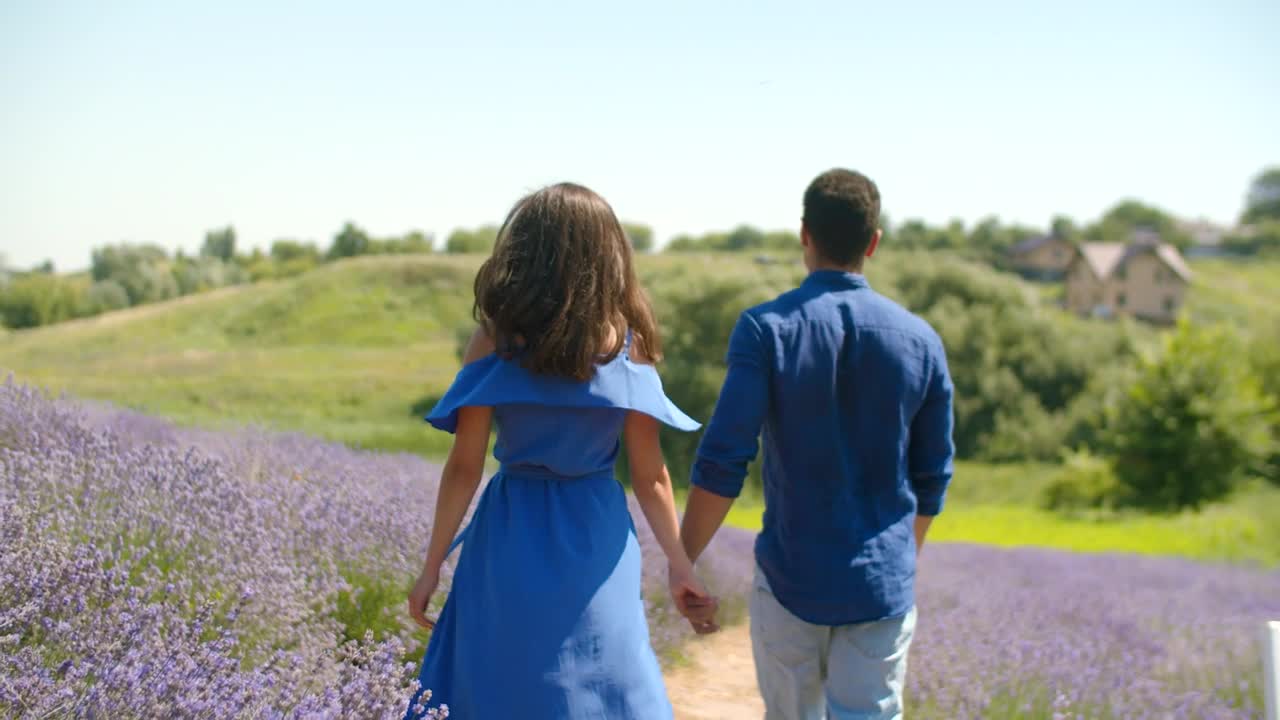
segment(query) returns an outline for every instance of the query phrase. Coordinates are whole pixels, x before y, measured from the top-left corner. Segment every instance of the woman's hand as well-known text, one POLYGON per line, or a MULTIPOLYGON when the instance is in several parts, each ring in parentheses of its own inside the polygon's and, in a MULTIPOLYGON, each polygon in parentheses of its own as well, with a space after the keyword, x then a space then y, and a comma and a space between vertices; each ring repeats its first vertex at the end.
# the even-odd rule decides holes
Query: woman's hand
POLYGON ((719 602, 711 596, 693 571, 692 566, 681 567, 673 564, 669 570, 669 584, 672 597, 680 613, 689 621, 692 628, 699 634, 707 634, 715 632, 719 629, 715 616, 719 602))
POLYGON ((437 588, 439 581, 439 568, 431 569, 425 566, 409 595, 409 611, 412 618, 418 625, 425 629, 430 630, 434 628, 435 622, 427 618, 426 611, 432 596, 437 588))

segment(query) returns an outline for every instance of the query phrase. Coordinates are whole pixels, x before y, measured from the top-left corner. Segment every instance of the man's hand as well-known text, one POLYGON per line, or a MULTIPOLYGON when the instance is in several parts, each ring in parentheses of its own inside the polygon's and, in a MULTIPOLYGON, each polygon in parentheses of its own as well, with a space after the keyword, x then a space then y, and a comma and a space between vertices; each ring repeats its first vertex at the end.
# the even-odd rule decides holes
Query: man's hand
POLYGON ((709 594, 690 566, 686 568, 669 568, 669 583, 672 597, 679 612, 689 621, 692 628, 699 634, 707 634, 715 632, 720 628, 714 617, 718 609, 718 601, 709 594))
POLYGON ((929 528, 933 520, 933 516, 926 516, 916 515, 914 523, 914 533, 916 544, 916 553, 918 557, 925 543, 925 538, 929 528))

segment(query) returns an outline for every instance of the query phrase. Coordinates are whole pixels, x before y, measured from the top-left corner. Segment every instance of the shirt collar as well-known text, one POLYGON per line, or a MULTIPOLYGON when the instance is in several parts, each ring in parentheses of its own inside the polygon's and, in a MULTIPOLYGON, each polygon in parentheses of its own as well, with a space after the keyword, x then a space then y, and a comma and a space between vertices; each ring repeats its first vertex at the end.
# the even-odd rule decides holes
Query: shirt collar
POLYGON ((814 285, 837 289, 852 289, 869 287, 865 276, 859 273, 848 272, 828 269, 820 269, 811 272, 804 281, 805 285, 814 285))

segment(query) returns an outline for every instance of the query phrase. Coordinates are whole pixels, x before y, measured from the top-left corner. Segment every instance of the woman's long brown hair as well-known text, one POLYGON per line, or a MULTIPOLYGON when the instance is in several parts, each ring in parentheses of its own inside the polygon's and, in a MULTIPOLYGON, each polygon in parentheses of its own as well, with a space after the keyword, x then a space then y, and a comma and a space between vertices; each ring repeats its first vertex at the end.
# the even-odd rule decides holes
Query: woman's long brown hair
POLYGON ((582 380, 591 379, 597 363, 612 361, 623 348, 627 331, 631 330, 634 353, 652 363, 661 358, 661 341, 652 309, 634 271, 632 246, 609 204, 595 192, 574 183, 559 183, 522 198, 509 213, 499 233, 491 257, 484 262, 475 278, 474 318, 490 333, 500 353, 516 356, 532 372, 582 380))

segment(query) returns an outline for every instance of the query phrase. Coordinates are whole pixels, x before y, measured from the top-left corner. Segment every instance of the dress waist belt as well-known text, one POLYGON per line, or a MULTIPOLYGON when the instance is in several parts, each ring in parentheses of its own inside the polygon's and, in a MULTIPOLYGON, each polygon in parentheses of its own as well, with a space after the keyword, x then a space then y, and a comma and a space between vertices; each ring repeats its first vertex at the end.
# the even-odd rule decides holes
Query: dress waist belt
POLYGON ((504 465, 499 470, 498 474, 511 479, 550 480, 570 481, 594 479, 612 479, 614 475, 612 467, 606 469, 579 475, 568 475, 556 472, 544 467, 519 465, 512 466, 504 465))

